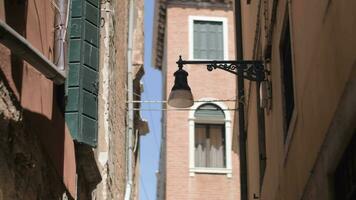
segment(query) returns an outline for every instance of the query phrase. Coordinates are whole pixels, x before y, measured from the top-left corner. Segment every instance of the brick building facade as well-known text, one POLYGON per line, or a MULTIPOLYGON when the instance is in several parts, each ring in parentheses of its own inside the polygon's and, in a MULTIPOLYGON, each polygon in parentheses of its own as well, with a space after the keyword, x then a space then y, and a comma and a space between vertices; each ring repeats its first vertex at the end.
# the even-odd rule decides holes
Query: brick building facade
MULTIPOLYGON (((239 162, 237 149, 231 149, 232 138, 237 127, 233 127, 235 117, 236 79, 234 75, 217 70, 209 73, 203 65, 198 66, 188 65, 183 68, 189 73, 188 81, 196 102, 190 109, 181 111, 169 106, 164 106, 168 110, 163 112, 163 125, 162 142, 158 180, 157 199, 239 199, 239 162), (221 118, 205 116, 204 112, 211 108, 221 118), (200 130, 210 136, 198 136, 200 130), (210 139, 212 145, 204 143, 210 139), (209 153, 205 153, 205 148, 210 149, 209 153), (229 99, 233 101, 218 101, 229 99), (213 148, 216 154, 212 155, 213 148)), ((235 41, 233 8, 230 1, 203 1, 199 2, 193 1, 158 1, 156 5, 156 13, 154 31, 154 45, 153 54, 154 66, 162 71, 163 81, 163 98, 167 99, 174 81, 173 73, 177 70, 176 62, 181 54, 184 59, 203 59, 210 58, 230 60, 235 58, 235 41), (215 54, 210 54, 204 51, 203 45, 208 44, 215 54), (217 45, 214 41, 222 42, 222 46, 217 45), (206 34, 207 31, 213 35, 206 34)))

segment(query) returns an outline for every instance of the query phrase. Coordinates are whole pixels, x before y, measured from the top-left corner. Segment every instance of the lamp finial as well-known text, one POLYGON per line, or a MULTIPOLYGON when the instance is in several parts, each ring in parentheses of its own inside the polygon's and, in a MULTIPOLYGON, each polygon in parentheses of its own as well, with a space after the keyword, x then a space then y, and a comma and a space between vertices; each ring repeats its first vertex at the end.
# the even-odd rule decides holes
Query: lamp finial
POLYGON ((179 57, 179 59, 176 63, 178 64, 179 71, 180 70, 183 68, 183 62, 181 54, 179 57))

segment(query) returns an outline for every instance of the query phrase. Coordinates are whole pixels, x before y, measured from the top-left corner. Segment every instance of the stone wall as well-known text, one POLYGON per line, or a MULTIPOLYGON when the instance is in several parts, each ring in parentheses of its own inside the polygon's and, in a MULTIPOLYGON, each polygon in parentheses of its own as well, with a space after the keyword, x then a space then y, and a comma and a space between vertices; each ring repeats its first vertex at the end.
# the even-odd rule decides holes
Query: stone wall
POLYGON ((65 188, 48 156, 43 149, 36 131, 30 128, 26 116, 16 100, 11 90, 7 87, 2 78, 0 78, 0 163, 0 200, 26 200, 49 199, 61 199, 65 192, 65 188))

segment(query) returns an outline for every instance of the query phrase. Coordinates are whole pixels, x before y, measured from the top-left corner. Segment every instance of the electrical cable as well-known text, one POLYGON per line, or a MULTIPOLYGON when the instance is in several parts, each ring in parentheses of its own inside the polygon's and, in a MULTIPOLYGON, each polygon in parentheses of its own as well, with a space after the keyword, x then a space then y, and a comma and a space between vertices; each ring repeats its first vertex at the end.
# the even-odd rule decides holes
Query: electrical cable
MULTIPOLYGON (((158 149, 158 154, 159 156, 159 152, 160 146, 158 142, 158 140, 156 134, 155 123, 156 125, 155 120, 153 117, 152 112, 153 111, 150 104, 148 104, 149 109, 146 111, 149 111, 149 114, 152 120, 153 124, 153 126, 152 127, 154 140, 158 149)), ((148 87, 146 90, 147 96, 151 99, 150 93, 148 89, 148 87)), ((145 77, 143 77, 144 84, 145 83, 147 83, 145 77)), ((144 109, 140 109, 140 111, 145 111, 144 109)))
MULTIPOLYGON (((221 100, 217 99, 219 100, 195 100, 194 102, 196 103, 201 102, 205 103, 222 102, 234 102, 238 100, 236 99, 219 99, 221 100)), ((166 103, 169 101, 163 100, 142 100, 138 101, 138 100, 135 101, 135 100, 131 102, 133 103, 166 103)), ((127 103, 129 103, 128 101, 127 103)))
POLYGON ((148 196, 144 182, 142 177, 140 174, 140 178, 142 186, 144 193, 145 196, 147 200, 150 200, 149 196, 148 196))
MULTIPOLYGON (((162 108, 161 109, 157 108, 159 109, 151 108, 152 109, 148 108, 149 109, 141 108, 133 108, 133 110, 138 111, 195 111, 199 109, 183 108, 170 108, 166 109, 162 108)), ((214 111, 218 110, 225 111, 237 111, 238 109, 239 108, 234 109, 230 108, 232 109, 203 109, 206 110, 212 110, 214 111)))

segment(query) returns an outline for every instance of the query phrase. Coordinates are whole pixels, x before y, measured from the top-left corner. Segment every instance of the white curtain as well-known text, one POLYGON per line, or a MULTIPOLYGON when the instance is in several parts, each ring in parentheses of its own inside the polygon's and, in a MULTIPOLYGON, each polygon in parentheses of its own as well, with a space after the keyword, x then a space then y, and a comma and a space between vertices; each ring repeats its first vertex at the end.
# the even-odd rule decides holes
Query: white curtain
POLYGON ((225 157, 224 153, 225 149, 224 145, 225 146, 223 138, 223 126, 215 125, 196 125, 195 130, 195 167, 225 168, 225 161, 224 163, 225 157))
POLYGON ((206 159, 207 155, 206 144, 206 131, 205 133, 206 127, 204 126, 196 126, 195 131, 195 167, 206 167, 206 159))
POLYGON ((222 127, 220 126, 210 126, 210 132, 209 130, 210 139, 210 143, 209 160, 208 167, 217 168, 221 168, 225 167, 224 164, 224 151, 223 136, 222 127))

